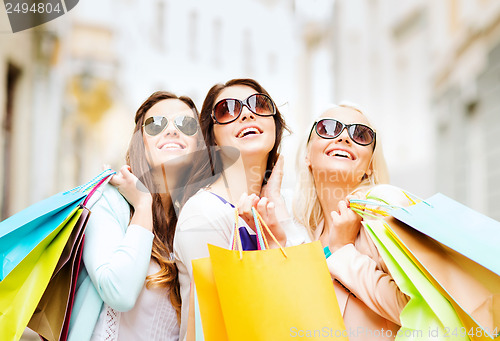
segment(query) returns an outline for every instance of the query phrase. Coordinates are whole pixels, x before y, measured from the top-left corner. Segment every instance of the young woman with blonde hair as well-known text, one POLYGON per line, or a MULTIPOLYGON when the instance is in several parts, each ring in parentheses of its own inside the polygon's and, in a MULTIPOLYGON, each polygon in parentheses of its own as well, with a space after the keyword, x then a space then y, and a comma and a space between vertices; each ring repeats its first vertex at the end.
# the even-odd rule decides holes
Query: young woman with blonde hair
MULTIPOLYGON (((361 218, 349 208, 349 199, 353 197, 362 197, 376 185, 388 182, 389 178, 380 143, 373 128, 361 110, 352 105, 344 104, 328 108, 312 126, 306 145, 304 157, 298 160, 301 165, 300 179, 294 203, 294 211, 296 219, 307 228, 313 240, 320 240, 324 247, 328 247, 331 254, 327 259, 342 314, 351 340, 394 339, 400 324, 399 315, 408 300, 407 296, 399 290, 377 250, 361 223, 361 218)), ((405 201, 391 193, 385 193, 376 188, 374 190, 391 201, 405 201)))

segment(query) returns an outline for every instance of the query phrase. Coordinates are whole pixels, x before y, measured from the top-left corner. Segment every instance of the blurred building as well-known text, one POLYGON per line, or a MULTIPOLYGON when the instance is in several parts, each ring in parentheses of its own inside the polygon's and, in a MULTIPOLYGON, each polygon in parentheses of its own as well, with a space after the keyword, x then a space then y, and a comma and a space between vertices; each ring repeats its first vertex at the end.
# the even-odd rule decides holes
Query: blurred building
POLYGON ((421 0, 402 1, 392 0, 336 0, 335 4, 334 51, 335 99, 346 99, 360 103, 374 120, 379 129, 391 173, 393 183, 424 197, 439 191, 500 221, 500 146, 495 142, 500 129, 500 87, 498 75, 500 68, 500 2, 492 0, 455 0, 443 1, 421 0))
POLYGON ((496 140, 500 133, 500 3, 495 0, 210 0, 154 0, 147 2, 136 0, 84 0, 64 16, 34 29, 12 34, 5 11, 0 11, 0 140, 0 220, 44 198, 87 181, 100 171, 102 163, 116 168, 123 164, 136 110, 152 91, 163 89, 191 96, 200 109, 205 94, 213 84, 240 77, 254 77, 271 93, 295 134, 284 139, 285 171, 284 190, 289 196, 294 186, 294 158, 314 119, 328 103, 346 100, 358 103, 372 120, 383 145, 394 184, 424 197, 440 191, 500 221, 500 146, 496 140))
MULTIPOLYGON (((12 34, 6 13, 0 10, 0 80, 0 120, 2 124, 0 131, 0 221, 33 203, 58 192, 86 182, 99 172, 104 163, 117 168, 122 165, 134 125, 133 118, 138 107, 154 90, 167 90, 193 97, 199 109, 208 89, 216 83, 239 77, 254 77, 270 92, 284 114, 291 117, 288 121, 294 126, 293 112, 289 109, 296 96, 296 60, 297 48, 294 3, 290 0, 248 0, 236 2, 228 0, 190 1, 157 0, 146 3, 138 0, 111 0, 106 2, 81 0, 74 9, 57 19, 36 28, 12 34)), ((24 339, 30 338, 28 331, 24 339)))
POLYGON ((254 77, 270 92, 282 111, 289 116, 289 100, 294 101, 296 94, 296 33, 294 3, 290 0, 249 0, 238 2, 227 0, 204 1, 198 0, 183 1, 159 0, 146 4, 137 0, 112 0, 105 3, 94 1, 81 1, 76 8, 59 18, 42 26, 15 34, 11 34, 6 14, 2 12, 0 43, 0 77, 6 81, 0 83, 0 102, 3 126, 0 132, 0 155, 2 162, 0 169, 0 219, 57 192, 87 181, 101 170, 102 163, 118 167, 124 163, 124 157, 132 131, 135 110, 153 91, 162 89, 191 96, 200 109, 205 94, 213 84, 240 77, 254 77))

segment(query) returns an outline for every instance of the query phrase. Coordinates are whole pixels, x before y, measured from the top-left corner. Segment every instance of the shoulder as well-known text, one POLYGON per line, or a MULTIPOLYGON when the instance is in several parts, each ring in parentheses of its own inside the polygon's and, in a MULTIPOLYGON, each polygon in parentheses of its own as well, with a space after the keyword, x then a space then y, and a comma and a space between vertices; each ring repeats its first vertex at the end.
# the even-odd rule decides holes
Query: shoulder
POLYGON ((234 222, 234 210, 229 203, 225 202, 209 191, 202 189, 190 198, 183 206, 179 216, 177 227, 183 229, 187 225, 192 226, 196 221, 207 225, 213 222, 229 219, 234 222))
POLYGON ((109 214, 114 216, 120 220, 124 220, 128 222, 130 215, 130 206, 126 200, 115 187, 109 184, 105 184, 94 193, 93 203, 88 206, 92 213, 91 216, 99 216, 103 214, 109 214))
POLYGON ((216 210, 228 207, 231 207, 229 203, 225 202, 214 194, 204 189, 201 189, 186 202, 183 207, 181 211, 181 216, 183 212, 202 211, 209 212, 213 209, 217 209, 216 210))

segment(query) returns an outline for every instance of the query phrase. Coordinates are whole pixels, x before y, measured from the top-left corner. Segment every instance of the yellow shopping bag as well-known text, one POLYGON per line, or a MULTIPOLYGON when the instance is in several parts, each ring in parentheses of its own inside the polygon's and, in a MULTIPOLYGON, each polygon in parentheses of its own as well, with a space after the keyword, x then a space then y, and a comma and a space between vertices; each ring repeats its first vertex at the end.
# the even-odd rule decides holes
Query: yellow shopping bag
MULTIPOLYGON (((347 334, 333 287, 332 281, 320 242, 316 242, 292 247, 254 251, 228 250, 208 244, 210 257, 193 261, 193 271, 200 307, 200 311, 206 340, 236 340, 269 341, 291 340, 301 336, 310 339, 334 338, 347 340, 347 334)), ((258 237, 263 239, 262 227, 257 227, 258 237)), ((259 224, 263 222, 259 215, 255 212, 259 224)))

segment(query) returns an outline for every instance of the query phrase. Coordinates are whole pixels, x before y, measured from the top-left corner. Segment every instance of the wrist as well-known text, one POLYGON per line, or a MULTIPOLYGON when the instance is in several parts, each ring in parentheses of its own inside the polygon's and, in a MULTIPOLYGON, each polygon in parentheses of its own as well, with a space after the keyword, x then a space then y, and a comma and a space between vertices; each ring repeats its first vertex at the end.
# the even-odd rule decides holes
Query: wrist
POLYGON ((333 253, 345 246, 350 244, 354 245, 354 242, 349 242, 345 243, 338 243, 328 245, 330 250, 332 254, 333 253))
POLYGON ((150 195, 149 197, 143 198, 142 198, 136 203, 133 206, 136 211, 141 210, 139 211, 147 210, 151 210, 152 206, 152 198, 150 195))

